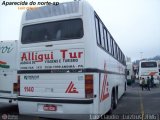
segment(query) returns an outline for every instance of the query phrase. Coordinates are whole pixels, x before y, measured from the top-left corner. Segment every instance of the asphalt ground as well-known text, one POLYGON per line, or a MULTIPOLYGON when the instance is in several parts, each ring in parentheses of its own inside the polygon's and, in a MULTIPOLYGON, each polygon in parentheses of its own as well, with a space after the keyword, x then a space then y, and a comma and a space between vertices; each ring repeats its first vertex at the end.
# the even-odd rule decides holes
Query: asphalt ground
MULTIPOLYGON (((156 88, 151 88, 150 92, 146 89, 142 91, 141 87, 136 83, 134 84, 131 85, 133 86, 128 86, 127 89, 126 93, 124 94, 118 102, 117 108, 113 111, 113 114, 109 115, 102 116, 99 120, 160 120, 160 86, 154 87, 156 88)), ((45 118, 40 118, 31 116, 19 115, 18 106, 16 105, 12 105, 4 103, 0 103, 0 120, 3 120, 6 116, 7 114, 7 117, 13 120, 50 120, 45 118)), ((9 120, 8 118, 7 120, 9 120)))
POLYGON ((133 119, 140 120, 160 120, 160 86, 158 86, 153 88, 152 87, 150 91, 147 89, 142 90, 138 83, 134 83, 133 85, 127 87, 127 91, 126 92, 119 101, 116 109, 114 110, 113 115, 118 115, 120 119, 125 120, 133 119))

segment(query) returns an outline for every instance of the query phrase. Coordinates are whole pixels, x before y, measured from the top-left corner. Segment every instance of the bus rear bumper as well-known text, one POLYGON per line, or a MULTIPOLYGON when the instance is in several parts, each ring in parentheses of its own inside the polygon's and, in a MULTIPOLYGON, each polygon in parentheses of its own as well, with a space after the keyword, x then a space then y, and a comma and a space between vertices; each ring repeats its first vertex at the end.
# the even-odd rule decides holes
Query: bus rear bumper
POLYGON ((89 119, 91 113, 92 115, 93 113, 93 99, 75 99, 77 100, 69 99, 49 99, 43 98, 45 99, 39 98, 20 97, 18 98, 18 102, 19 110, 20 114, 30 115, 42 117, 51 118, 69 119, 89 119), (50 110, 48 110, 44 109, 44 106, 53 106, 56 107, 50 110))
POLYGON ((4 103, 17 104, 17 98, 15 97, 6 97, 0 96, 0 103, 4 103))

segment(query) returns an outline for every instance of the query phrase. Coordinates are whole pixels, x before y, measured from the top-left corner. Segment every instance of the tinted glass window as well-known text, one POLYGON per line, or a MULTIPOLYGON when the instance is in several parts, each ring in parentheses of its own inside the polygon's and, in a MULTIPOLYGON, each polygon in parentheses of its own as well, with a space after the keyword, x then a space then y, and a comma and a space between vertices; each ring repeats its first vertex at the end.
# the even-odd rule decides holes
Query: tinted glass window
POLYGON ((110 36, 111 40, 110 38, 111 42, 111 46, 112 54, 114 57, 114 47, 113 38, 111 37, 110 36))
POLYGON ((95 12, 95 25, 96 33, 97 43, 99 47, 103 48, 103 50, 107 50, 112 56, 113 57, 119 61, 120 62, 124 64, 126 64, 125 57, 124 55, 117 44, 114 40, 112 36, 109 32, 105 26, 102 22, 101 20, 95 12))
POLYGON ((142 62, 141 65, 142 68, 155 67, 157 67, 157 63, 155 62, 142 62))
POLYGON ((118 46, 117 47, 117 48, 118 60, 120 60, 120 51, 119 53, 120 50, 118 46))
POLYGON ((111 41, 109 32, 107 32, 108 41, 109 49, 110 54, 111 52, 111 41))
POLYGON ((116 41, 113 41, 114 47, 114 56, 117 58, 116 48, 117 46, 115 42, 116 41))
POLYGON ((119 54, 118 53, 119 49, 118 51, 118 44, 116 48, 117 59, 119 59, 119 54))
POLYGON ((81 19, 70 19, 72 20, 67 20, 52 22, 38 24, 32 25, 27 26, 23 27, 22 32, 22 42, 23 44, 32 43, 43 42, 52 41, 65 40, 74 39, 78 39, 83 37, 83 24, 81 19))
POLYGON ((99 26, 99 21, 97 17, 95 17, 95 22, 96 32, 97 42, 100 46, 101 42, 100 39, 99 26))
POLYGON ((120 60, 122 63, 122 52, 120 50, 120 60))
POLYGON ((106 50, 109 51, 108 42, 107 31, 108 30, 104 29, 104 36, 105 42, 106 50))
POLYGON ((100 24, 100 33, 101 41, 101 45, 104 49, 105 46, 103 33, 103 25, 101 21, 100 24))

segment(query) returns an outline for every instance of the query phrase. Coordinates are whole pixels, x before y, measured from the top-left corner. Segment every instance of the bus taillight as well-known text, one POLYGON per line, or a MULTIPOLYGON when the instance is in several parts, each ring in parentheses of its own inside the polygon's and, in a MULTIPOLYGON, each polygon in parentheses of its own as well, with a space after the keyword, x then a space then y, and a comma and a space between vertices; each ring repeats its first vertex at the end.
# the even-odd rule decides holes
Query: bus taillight
POLYGON ((85 97, 88 98, 93 98, 93 75, 89 74, 87 75, 85 75, 85 97))
POLYGON ((17 76, 17 83, 14 83, 13 86, 13 92, 18 94, 19 96, 20 92, 20 76, 17 76))

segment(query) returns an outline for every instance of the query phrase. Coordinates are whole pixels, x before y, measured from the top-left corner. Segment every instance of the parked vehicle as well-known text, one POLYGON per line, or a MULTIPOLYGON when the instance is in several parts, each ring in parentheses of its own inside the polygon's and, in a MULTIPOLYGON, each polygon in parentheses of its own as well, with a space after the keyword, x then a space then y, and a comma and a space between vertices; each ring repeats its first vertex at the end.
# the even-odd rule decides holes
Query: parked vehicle
MULTIPOLYGON (((152 60, 146 61, 148 60, 142 60, 144 61, 140 61, 139 66, 139 78, 142 78, 147 79, 148 75, 151 79, 151 76, 155 77, 154 78, 154 83, 155 85, 160 83, 158 79, 159 75, 158 61, 152 60)), ((140 83, 141 85, 141 81, 140 79, 140 83)))
POLYGON ((18 41, 0 41, 0 102, 17 103, 18 86, 17 85, 17 60, 18 54, 17 56, 18 50, 17 52, 18 46, 17 48, 18 41))
POLYGON ((20 94, 18 98, 19 114, 27 114, 51 118, 62 118, 69 119, 73 117, 73 115, 94 114, 104 114, 107 112, 111 112, 117 105, 118 99, 125 93, 126 86, 125 67, 126 69, 125 56, 110 33, 94 10, 86 1, 75 1, 73 2, 62 3, 57 6, 46 6, 38 8, 38 9, 25 12, 22 18, 20 42, 19 40, 20 47, 19 66, 18 74, 20 79, 20 94))

